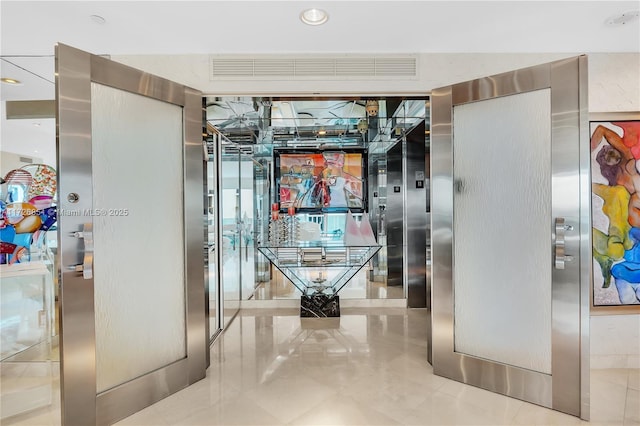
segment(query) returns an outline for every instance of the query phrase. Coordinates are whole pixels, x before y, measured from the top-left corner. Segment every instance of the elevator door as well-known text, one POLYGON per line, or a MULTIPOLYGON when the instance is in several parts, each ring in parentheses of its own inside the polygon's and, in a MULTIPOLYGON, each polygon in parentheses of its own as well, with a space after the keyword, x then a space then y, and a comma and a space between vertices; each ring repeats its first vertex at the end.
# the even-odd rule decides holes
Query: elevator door
POLYGON ((432 94, 432 149, 433 361, 434 373, 581 417, 588 418, 588 374, 589 194, 588 140, 586 136, 586 57, 578 57, 436 89, 432 94))
POLYGON ((58 141, 59 201, 58 210, 60 267, 62 420, 65 425, 111 424, 204 377, 208 350, 205 319, 203 159, 202 130, 202 97, 200 92, 65 45, 56 47, 56 90, 58 141))

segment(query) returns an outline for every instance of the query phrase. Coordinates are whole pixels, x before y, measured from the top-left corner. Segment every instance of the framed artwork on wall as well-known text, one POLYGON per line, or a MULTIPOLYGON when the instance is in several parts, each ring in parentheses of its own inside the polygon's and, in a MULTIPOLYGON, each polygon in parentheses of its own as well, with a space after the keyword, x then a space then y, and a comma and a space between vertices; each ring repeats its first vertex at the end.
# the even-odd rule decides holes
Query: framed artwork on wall
POLYGON ((592 240, 593 276, 591 296, 591 309, 593 313, 611 314, 640 313, 640 112, 638 113, 590 113, 591 184, 592 182, 592 240))
POLYGON ((280 209, 284 211, 291 207, 300 212, 365 212, 367 204, 367 150, 351 148, 338 151, 328 150, 274 149, 275 178, 277 189, 277 199, 280 209))

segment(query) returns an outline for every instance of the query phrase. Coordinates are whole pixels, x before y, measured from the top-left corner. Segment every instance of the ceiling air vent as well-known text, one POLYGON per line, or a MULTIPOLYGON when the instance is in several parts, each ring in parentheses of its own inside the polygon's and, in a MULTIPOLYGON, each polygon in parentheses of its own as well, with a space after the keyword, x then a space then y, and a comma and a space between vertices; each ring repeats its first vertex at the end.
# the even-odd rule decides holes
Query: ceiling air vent
POLYGON ((220 76, 252 77, 254 74, 254 67, 253 60, 249 59, 229 59, 219 58, 216 60, 211 60, 211 70, 213 75, 220 76))
POLYGON ((21 163, 26 163, 31 164, 33 163, 33 159, 31 158, 21 156, 20 155, 19 160, 21 163))
POLYGON ((299 80, 349 80, 358 79, 369 80, 402 79, 416 79, 418 75, 418 59, 416 55, 401 55, 369 56, 353 55, 338 57, 326 56, 266 56, 256 57, 212 55, 210 61, 211 80, 286 80, 290 79, 299 80))

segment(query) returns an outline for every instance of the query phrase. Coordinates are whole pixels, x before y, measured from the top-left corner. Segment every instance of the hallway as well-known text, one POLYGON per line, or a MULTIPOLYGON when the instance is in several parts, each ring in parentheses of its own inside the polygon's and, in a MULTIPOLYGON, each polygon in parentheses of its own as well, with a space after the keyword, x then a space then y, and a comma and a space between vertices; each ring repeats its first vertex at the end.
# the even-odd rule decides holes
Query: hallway
POLYGON ((398 308, 343 308, 342 317, 334 319, 300 319, 297 309, 259 310, 243 309, 227 330, 212 347, 210 367, 204 380, 118 423, 124 425, 390 425, 398 424, 429 425, 463 424, 474 425, 533 425, 604 424, 640 424, 640 408, 638 401, 638 370, 601 370, 607 374, 592 373, 592 395, 597 398, 591 423, 582 422, 577 418, 435 376, 426 360, 426 340, 425 327, 428 311, 420 309, 410 310, 398 308))

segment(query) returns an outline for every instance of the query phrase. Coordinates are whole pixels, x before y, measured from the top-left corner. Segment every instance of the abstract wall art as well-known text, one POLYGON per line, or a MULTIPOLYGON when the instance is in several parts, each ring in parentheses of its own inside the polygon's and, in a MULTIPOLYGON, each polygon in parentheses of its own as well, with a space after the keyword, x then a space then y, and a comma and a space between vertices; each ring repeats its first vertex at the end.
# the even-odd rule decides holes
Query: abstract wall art
POLYGON ((590 139, 592 182, 592 238, 593 272, 592 308, 634 305, 640 309, 640 119, 619 119, 612 117, 611 121, 590 121, 590 139))
POLYGON ((366 156, 364 151, 348 151, 317 151, 313 152, 293 151, 274 151, 276 168, 276 180, 278 187, 278 201, 282 210, 292 207, 302 211, 345 211, 349 209, 356 211, 363 211, 366 206, 366 156))

